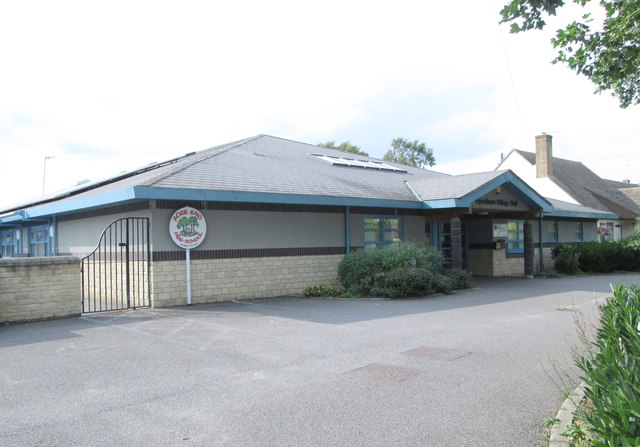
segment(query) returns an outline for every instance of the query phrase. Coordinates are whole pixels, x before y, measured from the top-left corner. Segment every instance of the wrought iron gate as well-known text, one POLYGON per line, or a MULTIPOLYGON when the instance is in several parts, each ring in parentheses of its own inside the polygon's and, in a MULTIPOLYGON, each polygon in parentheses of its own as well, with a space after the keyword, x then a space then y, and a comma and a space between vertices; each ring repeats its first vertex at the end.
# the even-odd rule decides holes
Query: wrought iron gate
POLYGON ((150 303, 150 250, 149 219, 129 217, 116 220, 106 227, 102 233, 97 247, 92 253, 82 259, 82 311, 86 313, 142 307, 148 307, 150 303))

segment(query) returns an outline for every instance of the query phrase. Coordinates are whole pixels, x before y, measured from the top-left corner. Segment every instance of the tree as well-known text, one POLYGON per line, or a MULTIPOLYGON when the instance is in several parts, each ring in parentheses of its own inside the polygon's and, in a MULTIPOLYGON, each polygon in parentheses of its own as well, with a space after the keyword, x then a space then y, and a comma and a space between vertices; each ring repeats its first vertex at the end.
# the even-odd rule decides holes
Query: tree
MULTIPOLYGON (((565 63, 578 74, 586 76, 596 85, 596 93, 608 91, 619 100, 622 108, 640 104, 640 0, 600 0, 600 4, 604 9, 606 15, 602 23, 595 22, 588 13, 558 30, 551 42, 554 48, 558 49, 558 54, 553 63, 565 63)), ((556 16, 556 10, 565 4, 565 0, 511 0, 500 12, 502 18, 501 23, 511 23, 511 34, 534 29, 542 29, 546 24, 544 20, 545 16, 556 16)), ((583 7, 592 0, 572 0, 583 7)))
POLYGON ((391 143, 392 148, 390 149, 384 154, 383 159, 386 160, 420 168, 430 167, 435 165, 435 158, 433 154, 433 149, 427 147, 425 143, 420 142, 416 140, 412 142, 399 137, 393 139, 391 143))
POLYGON ((181 217, 177 223, 176 226, 180 231, 181 229, 180 233, 181 237, 186 235, 186 228, 189 224, 188 218, 184 217, 181 217))
POLYGON ((366 156, 370 155, 363 151, 362 151, 360 147, 356 145, 352 145, 348 140, 343 142, 338 146, 335 145, 335 140, 330 140, 324 143, 319 143, 318 146, 326 148, 334 149, 342 151, 356 154, 366 156))

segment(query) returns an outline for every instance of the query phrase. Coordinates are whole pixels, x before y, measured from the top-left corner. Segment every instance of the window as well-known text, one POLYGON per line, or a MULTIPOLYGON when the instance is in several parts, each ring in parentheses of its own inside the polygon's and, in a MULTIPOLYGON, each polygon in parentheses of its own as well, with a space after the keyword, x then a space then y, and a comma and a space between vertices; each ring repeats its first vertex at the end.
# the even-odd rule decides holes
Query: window
POLYGON ((378 217, 364 218, 364 247, 369 248, 378 247, 400 242, 401 240, 401 221, 400 217, 387 217, 382 216, 378 217))
POLYGON ((609 241, 614 240, 614 222, 599 222, 598 224, 597 233, 601 241, 609 241))
POLYGON ((310 157, 323 161, 336 166, 342 166, 383 171, 389 171, 393 172, 406 173, 407 169, 398 168, 382 162, 367 160, 333 156, 316 154, 309 154, 310 157))
POLYGON ((16 230, 9 230, 0 232, 0 257, 11 257, 15 255, 16 251, 16 230))
POLYGON ((524 252, 524 221, 511 221, 507 223, 508 245, 508 252, 513 253, 520 253, 524 252))
POLYGON ((549 222, 544 222, 544 227, 546 238, 546 242, 558 242, 558 222, 556 221, 550 221, 552 222, 547 221, 549 222))
POLYGON ((583 223, 581 222, 572 222, 571 225, 571 232, 573 239, 574 242, 583 242, 583 223))
POLYGON ((49 241, 48 228, 45 224, 41 226, 38 226, 29 228, 29 256, 35 257, 38 256, 49 256, 49 241))

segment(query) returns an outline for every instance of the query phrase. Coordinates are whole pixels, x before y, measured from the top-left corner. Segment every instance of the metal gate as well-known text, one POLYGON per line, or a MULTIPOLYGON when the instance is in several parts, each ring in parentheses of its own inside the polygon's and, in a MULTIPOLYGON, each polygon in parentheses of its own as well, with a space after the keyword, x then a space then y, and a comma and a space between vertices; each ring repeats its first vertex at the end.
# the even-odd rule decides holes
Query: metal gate
POLYGON ((129 308, 146 307, 150 306, 150 251, 149 218, 129 218, 119 219, 111 223, 102 233, 97 247, 92 253, 82 259, 82 309, 83 313, 128 309, 129 308))

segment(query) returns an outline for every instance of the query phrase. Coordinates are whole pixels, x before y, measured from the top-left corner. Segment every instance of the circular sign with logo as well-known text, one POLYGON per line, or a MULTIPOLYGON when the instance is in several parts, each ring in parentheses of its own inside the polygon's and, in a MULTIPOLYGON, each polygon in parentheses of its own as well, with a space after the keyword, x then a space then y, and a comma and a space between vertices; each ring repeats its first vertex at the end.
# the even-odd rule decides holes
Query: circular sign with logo
POLYGON ((186 206, 177 210, 172 214, 169 225, 169 229, 170 235, 175 244, 184 249, 193 249, 200 245, 203 241, 207 232, 206 222, 203 215, 197 210, 191 207, 186 206))

